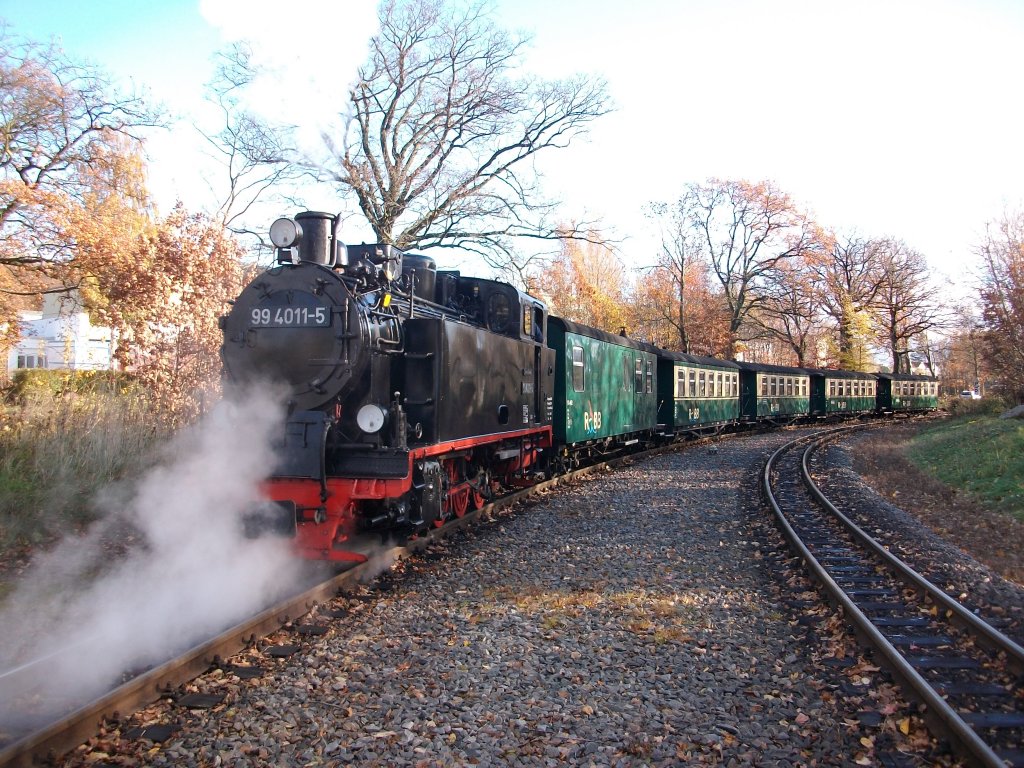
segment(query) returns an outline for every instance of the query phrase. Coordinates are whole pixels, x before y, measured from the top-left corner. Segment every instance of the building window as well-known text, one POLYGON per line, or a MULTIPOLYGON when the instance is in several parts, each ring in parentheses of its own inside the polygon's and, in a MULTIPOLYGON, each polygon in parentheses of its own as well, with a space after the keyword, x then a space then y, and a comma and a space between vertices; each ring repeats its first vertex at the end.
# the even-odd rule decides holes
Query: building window
POLYGON ((17 369, 30 369, 41 368, 45 369, 47 367, 45 355, 18 355, 17 360, 17 369))

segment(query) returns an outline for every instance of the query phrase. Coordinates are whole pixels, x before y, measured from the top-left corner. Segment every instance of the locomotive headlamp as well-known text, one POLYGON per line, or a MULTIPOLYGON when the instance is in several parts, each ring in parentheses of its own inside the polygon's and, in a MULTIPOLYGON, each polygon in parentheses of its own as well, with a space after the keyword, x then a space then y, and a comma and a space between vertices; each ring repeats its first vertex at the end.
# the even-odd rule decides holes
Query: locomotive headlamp
POLYGON ((384 424, 386 415, 384 409, 375 404, 366 404, 359 409, 356 416, 356 420, 359 427, 364 433, 373 434, 380 430, 384 424))
POLYGON ((302 228, 297 222, 289 218, 279 218, 271 225, 269 233, 271 241, 276 248, 290 248, 294 246, 301 240, 302 234, 302 228))

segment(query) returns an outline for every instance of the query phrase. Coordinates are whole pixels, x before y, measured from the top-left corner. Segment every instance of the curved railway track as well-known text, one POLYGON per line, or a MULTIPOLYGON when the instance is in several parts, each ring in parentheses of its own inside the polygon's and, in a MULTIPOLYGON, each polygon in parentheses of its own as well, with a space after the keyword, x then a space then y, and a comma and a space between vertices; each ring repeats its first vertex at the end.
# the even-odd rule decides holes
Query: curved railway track
MULTIPOLYGON (((350 568, 286 600, 159 665, 140 673, 113 690, 33 732, 6 736, 9 742, 0 746, 0 768, 47 764, 96 735, 107 721, 117 721, 162 698, 172 696, 180 687, 265 637, 299 620, 319 605, 328 602, 347 587, 372 579, 381 569, 380 561, 389 563, 405 558, 437 541, 471 525, 485 515, 509 507, 531 495, 592 473, 681 447, 677 443, 606 460, 506 495, 479 510, 472 511, 403 544, 375 550, 369 562, 350 568)), ((12 670, 0 671, 0 697, 23 695, 31 690, 33 680, 47 673, 47 665, 59 662, 51 656, 35 659, 12 670)), ((712 435, 686 443, 690 445, 710 439, 723 439, 732 435, 712 435)), ((75 646, 68 646, 67 651, 73 654, 75 646)))
POLYGON ((805 435, 781 447, 767 461, 761 476, 762 491, 786 539, 827 595, 903 687, 906 696, 924 706, 924 714, 935 735, 946 738, 972 764, 997 768, 1024 766, 1024 649, 895 557, 834 506, 815 485, 810 468, 811 457, 819 446, 856 427, 844 427, 805 435))

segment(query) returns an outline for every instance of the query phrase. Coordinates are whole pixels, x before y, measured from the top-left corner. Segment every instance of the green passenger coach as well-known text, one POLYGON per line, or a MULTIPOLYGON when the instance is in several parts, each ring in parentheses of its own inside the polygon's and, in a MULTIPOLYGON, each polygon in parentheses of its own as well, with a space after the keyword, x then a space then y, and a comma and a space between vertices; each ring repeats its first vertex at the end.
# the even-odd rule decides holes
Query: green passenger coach
POLYGON ((876 406, 876 376, 856 371, 833 369, 810 369, 809 373, 811 378, 811 393, 810 412, 813 417, 822 418, 872 413, 876 406))
POLYGON ((658 421, 667 435, 717 431, 739 419, 739 367, 736 363, 713 358, 661 351, 658 364, 658 421))
POLYGON ((559 444, 573 444, 576 453, 599 452, 606 446, 631 444, 653 436, 656 420, 656 349, 650 345, 550 316, 548 344, 556 351, 554 435, 559 444))
POLYGON ((809 414, 810 390, 810 375, 805 369, 756 363, 740 362, 740 406, 742 421, 762 421, 783 424, 792 422, 809 414))
POLYGON ((938 405, 938 378, 925 375, 877 373, 878 385, 877 408, 880 413, 909 413, 935 410, 938 405))

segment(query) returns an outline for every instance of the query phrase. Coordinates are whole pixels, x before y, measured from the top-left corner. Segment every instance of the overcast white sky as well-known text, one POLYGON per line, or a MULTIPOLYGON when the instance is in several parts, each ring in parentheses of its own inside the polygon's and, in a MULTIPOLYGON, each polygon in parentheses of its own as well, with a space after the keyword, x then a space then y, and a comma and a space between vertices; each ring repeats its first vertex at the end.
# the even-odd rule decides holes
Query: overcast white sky
MULTIPOLYGON (((769 3, 752 0, 498 0, 495 5, 503 25, 535 36, 525 66, 550 78, 586 71, 606 77, 617 110, 596 123, 588 140, 542 160, 548 196, 565 201, 565 218, 598 218, 626 240, 622 254, 629 265, 650 264, 655 243, 641 212, 646 202, 673 198, 686 182, 716 178, 772 179, 829 227, 866 236, 895 235, 926 255, 937 270, 961 281, 986 223, 1024 200, 1024 143, 1019 136, 1024 120, 1024 3, 1019 0, 775 0, 769 3)), ((316 122, 308 92, 345 85, 365 56, 367 38, 373 32, 375 3, 365 1, 295 0, 286 4, 237 0, 96 0, 90 3, 53 0, 0 0, 0 13, 17 33, 37 39, 59 37, 66 49, 144 87, 181 114, 201 121, 202 85, 212 75, 211 53, 232 39, 253 38, 268 61, 289 66, 288 86, 265 92, 260 99, 297 122, 316 122)), ((185 139, 187 124, 151 146, 151 184, 165 210, 180 195, 191 209, 206 204, 199 142, 185 139)), ((367 238, 368 231, 342 232, 351 242, 367 238)), ((313 207, 339 208, 325 200, 313 207)))

